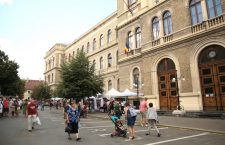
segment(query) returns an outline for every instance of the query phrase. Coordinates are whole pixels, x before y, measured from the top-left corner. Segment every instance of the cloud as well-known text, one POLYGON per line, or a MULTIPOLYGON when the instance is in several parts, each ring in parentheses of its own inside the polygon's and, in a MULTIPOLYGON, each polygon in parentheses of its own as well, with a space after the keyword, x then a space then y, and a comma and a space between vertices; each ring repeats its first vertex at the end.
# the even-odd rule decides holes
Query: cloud
POLYGON ((0 5, 11 5, 13 2, 13 0, 0 0, 0 5))

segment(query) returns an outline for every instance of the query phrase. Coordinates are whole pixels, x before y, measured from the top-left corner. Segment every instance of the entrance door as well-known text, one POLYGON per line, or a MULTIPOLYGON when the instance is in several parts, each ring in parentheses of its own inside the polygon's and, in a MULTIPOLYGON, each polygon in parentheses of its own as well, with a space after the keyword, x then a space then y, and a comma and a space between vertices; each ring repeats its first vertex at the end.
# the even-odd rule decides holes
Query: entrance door
POLYGON ((211 64, 201 65, 200 67, 201 85, 202 89, 203 105, 204 110, 224 110, 225 108, 225 61, 215 64, 211 64))
POLYGON ((175 110, 178 104, 178 97, 177 99, 178 90, 176 72, 175 66, 174 62, 170 59, 166 58, 166 59, 161 60, 158 66, 158 71, 157 69, 158 75, 158 79, 159 93, 160 109, 163 110, 175 110))
POLYGON ((204 110, 209 110, 216 111, 225 110, 225 50, 223 47, 214 45, 207 48, 200 54, 199 61, 199 71, 201 84, 203 107, 204 110))

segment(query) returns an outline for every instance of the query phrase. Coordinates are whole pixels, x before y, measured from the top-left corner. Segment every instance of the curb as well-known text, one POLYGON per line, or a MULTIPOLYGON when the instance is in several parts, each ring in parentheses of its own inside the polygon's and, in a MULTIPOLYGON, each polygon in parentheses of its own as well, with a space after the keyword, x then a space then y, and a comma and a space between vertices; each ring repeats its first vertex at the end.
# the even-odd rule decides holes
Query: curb
MULTIPOLYGON (((209 130, 198 128, 186 127, 182 126, 178 126, 163 124, 159 124, 159 126, 166 127, 176 128, 180 129, 184 129, 191 130, 200 131, 212 133, 214 134, 225 135, 225 132, 221 131, 209 130)), ((109 119, 109 117, 94 116, 90 115, 89 116, 89 117, 96 118, 105 119, 109 119)), ((135 124, 137 126, 141 126, 136 124, 135 124)))

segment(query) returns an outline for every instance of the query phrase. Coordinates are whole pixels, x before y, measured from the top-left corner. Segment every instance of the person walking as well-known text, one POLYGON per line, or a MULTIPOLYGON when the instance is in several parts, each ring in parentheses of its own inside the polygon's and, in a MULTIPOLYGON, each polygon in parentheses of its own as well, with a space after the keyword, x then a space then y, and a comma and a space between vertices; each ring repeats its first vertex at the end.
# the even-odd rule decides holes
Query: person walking
POLYGON ((135 139, 135 134, 134 134, 135 132, 134 127, 136 119, 136 117, 135 112, 132 111, 136 111, 131 107, 129 102, 126 102, 124 112, 125 110, 125 117, 127 120, 127 125, 129 132, 129 136, 130 134, 129 140, 132 139, 132 140, 135 139))
POLYGON ((79 127, 78 125, 80 113, 78 109, 78 107, 75 102, 74 100, 71 105, 72 106, 68 108, 67 113, 66 121, 69 128, 70 128, 68 132, 67 130, 68 134, 68 139, 70 140, 72 139, 70 135, 71 134, 75 134, 76 136, 76 141, 78 141, 82 138, 79 137, 79 133, 78 131, 79 127))
POLYGON ((147 111, 147 115, 148 123, 149 124, 148 127, 148 133, 146 133, 146 135, 150 135, 150 129, 154 127, 157 132, 157 136, 160 137, 161 135, 156 125, 156 121, 158 123, 159 122, 158 117, 156 110, 153 106, 153 103, 149 103, 149 107, 147 111))
POLYGON ((37 110, 36 105, 33 99, 31 99, 29 104, 28 102, 27 108, 27 112, 26 115, 27 113, 28 125, 28 131, 31 132, 32 130, 33 128, 34 130, 34 122, 35 122, 38 115, 38 114, 37 110))
POLYGON ((26 114, 27 110, 28 101, 29 100, 25 99, 22 104, 22 111, 24 116, 26 117, 28 115, 26 114))
POLYGON ((3 100, 3 116, 4 116, 8 117, 9 109, 9 100, 8 99, 4 97, 3 100))
POLYGON ((142 101, 141 102, 139 108, 141 116, 141 120, 140 123, 142 127, 145 126, 147 127, 146 110, 147 112, 147 98, 146 98, 142 101))

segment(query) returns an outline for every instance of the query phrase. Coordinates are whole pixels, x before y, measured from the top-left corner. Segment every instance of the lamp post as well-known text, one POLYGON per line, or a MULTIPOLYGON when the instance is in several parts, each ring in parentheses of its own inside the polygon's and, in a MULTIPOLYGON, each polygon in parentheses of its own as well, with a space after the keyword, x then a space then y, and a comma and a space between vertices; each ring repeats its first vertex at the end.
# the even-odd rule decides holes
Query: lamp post
MULTIPOLYGON (((139 109, 140 102, 139 97, 139 90, 140 84, 139 79, 139 75, 137 75, 135 79, 135 83, 132 85, 135 86, 137 90, 136 89, 137 97, 136 109, 139 109)), ((144 84, 141 84, 142 87, 144 84)))
POLYGON ((179 91, 178 80, 183 80, 184 82, 185 78, 183 77, 177 77, 177 74, 173 79, 172 77, 172 82, 176 82, 176 87, 177 95, 177 99, 178 105, 177 106, 177 110, 181 110, 180 100, 179 91))

